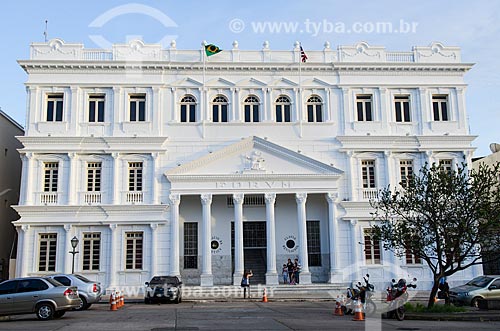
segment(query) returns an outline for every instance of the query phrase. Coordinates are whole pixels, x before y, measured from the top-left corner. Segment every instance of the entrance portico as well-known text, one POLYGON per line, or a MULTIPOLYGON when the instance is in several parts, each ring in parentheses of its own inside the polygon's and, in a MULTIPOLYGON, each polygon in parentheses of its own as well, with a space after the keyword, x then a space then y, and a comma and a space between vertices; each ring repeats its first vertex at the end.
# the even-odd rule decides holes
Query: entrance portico
MULTIPOLYGON (((200 240, 201 271, 199 283, 203 286, 211 286, 215 283, 212 271, 213 238, 218 236, 217 230, 225 222, 230 225, 230 221, 234 221, 234 265, 232 273, 232 284, 239 285, 245 265, 243 223, 250 220, 266 222, 266 267, 265 278, 266 284, 278 284, 281 271, 277 266, 277 248, 281 246, 277 243, 276 226, 277 201, 286 196, 295 198, 295 209, 289 204, 280 205, 278 211, 286 216, 281 218, 287 223, 288 232, 296 233, 297 247, 288 252, 290 256, 298 257, 301 264, 300 283, 309 285, 312 281, 308 260, 308 236, 306 224, 308 220, 306 206, 309 195, 321 193, 328 200, 327 220, 333 217, 329 224, 335 223, 335 201, 330 203, 331 198, 335 195, 337 180, 342 174, 340 170, 259 138, 251 137, 178 167, 165 174, 171 185, 171 203, 178 206, 177 197, 181 202, 184 196, 199 196, 202 210, 200 240), (227 205, 233 208, 232 220, 225 220, 215 217, 212 213, 212 204, 215 198, 221 196, 230 198, 232 203, 227 205), (262 205, 245 206, 245 197, 263 197, 262 205)), ((171 208, 172 232, 171 245, 178 245, 175 251, 179 252, 180 234, 179 228, 180 208, 171 208)), ((335 250, 331 244, 336 242, 337 230, 329 225, 330 238, 330 274, 337 272, 337 259, 331 255, 335 250)), ((179 255, 171 259, 171 274, 178 273, 179 255)))

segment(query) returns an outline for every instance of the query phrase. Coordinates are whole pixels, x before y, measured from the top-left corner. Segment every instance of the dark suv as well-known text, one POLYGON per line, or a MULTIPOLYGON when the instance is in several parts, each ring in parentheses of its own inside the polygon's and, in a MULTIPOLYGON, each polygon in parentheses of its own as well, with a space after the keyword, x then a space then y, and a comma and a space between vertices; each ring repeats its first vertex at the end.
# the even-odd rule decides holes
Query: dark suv
POLYGON ((144 303, 148 304, 154 302, 163 302, 172 301, 175 303, 180 303, 182 299, 182 283, 177 276, 154 276, 151 281, 145 283, 146 286, 144 303))

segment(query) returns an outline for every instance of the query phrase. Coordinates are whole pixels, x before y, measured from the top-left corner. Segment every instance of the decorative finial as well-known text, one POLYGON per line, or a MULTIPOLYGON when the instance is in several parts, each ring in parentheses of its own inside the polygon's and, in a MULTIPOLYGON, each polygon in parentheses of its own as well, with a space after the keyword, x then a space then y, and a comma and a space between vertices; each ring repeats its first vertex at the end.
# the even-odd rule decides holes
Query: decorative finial
POLYGON ((263 49, 267 50, 268 48, 269 50, 269 41, 264 41, 263 45, 263 49))
POLYGON ((175 49, 176 47, 176 40, 172 40, 170 43, 170 47, 171 49, 175 49))
POLYGON ((325 50, 330 49, 330 42, 329 41, 325 41, 324 46, 324 48, 325 50))
POLYGON ((238 41, 234 40, 232 44, 233 48, 234 49, 238 49, 238 44, 239 46, 238 41))
POLYGON ((300 42, 299 41, 295 41, 294 46, 295 49, 299 49, 300 47, 300 42))

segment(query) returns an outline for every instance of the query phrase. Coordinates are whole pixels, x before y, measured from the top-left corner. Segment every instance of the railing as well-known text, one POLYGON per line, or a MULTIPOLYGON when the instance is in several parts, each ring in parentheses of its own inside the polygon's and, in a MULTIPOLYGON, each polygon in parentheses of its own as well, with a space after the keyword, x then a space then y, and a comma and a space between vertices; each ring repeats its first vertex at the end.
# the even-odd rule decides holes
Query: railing
POLYGON ((131 192, 126 192, 126 202, 129 203, 134 204, 138 204, 143 203, 143 192, 139 191, 129 191, 131 192))
POLYGON ((91 60, 106 61, 113 60, 113 55, 112 51, 106 50, 100 50, 86 49, 84 50, 83 51, 83 59, 86 60, 91 60))
POLYGON ((362 200, 370 200, 377 199, 378 197, 378 189, 374 188, 364 188, 361 190, 361 194, 362 200))
POLYGON ((57 204, 58 202, 58 193, 56 192, 45 192, 40 194, 40 203, 43 205, 50 205, 57 204))
POLYGON ((387 52, 386 55, 386 61, 391 62, 415 62, 414 59, 414 54, 411 52, 387 52))
POLYGON ((89 205, 96 204, 101 204, 101 193, 99 192, 85 192, 84 195, 84 203, 89 205))

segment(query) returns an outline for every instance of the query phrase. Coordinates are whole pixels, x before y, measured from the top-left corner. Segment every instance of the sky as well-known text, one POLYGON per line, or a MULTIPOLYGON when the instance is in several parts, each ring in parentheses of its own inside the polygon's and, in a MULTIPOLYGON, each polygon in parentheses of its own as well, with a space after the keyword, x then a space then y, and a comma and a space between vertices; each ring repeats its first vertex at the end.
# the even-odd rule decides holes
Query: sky
POLYGON ((466 95, 470 132, 478 137, 473 144, 477 149, 474 156, 490 155, 489 143, 500 142, 499 126, 500 110, 495 101, 500 82, 500 1, 494 0, 393 1, 389 0, 368 1, 286 0, 258 0, 248 1, 226 0, 199 1, 159 0, 142 1, 102 0, 71 1, 65 0, 10 0, 2 3, 0 25, 3 44, 0 53, 0 108, 24 127, 26 111, 26 92, 23 84, 28 77, 15 61, 29 58, 29 43, 44 41, 45 20, 48 21, 48 39, 60 38, 67 42, 83 43, 86 48, 105 48, 110 44, 139 38, 148 43, 160 43, 168 47, 171 39, 176 39, 177 49, 198 49, 204 40, 229 50, 236 39, 241 50, 260 50, 264 41, 268 41, 271 49, 278 50, 292 49, 295 41, 299 40, 306 51, 323 49, 325 41, 329 41, 333 50, 339 45, 352 45, 364 40, 371 45, 381 45, 392 51, 411 51, 412 46, 426 46, 436 40, 447 46, 459 46, 462 50, 462 62, 476 64, 464 77, 468 86, 466 95), (397 33, 372 30, 376 23, 390 22, 397 33), (415 26, 406 33, 404 27, 415 26))

